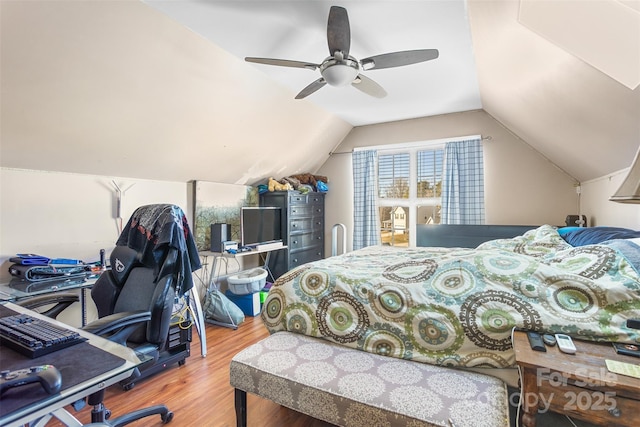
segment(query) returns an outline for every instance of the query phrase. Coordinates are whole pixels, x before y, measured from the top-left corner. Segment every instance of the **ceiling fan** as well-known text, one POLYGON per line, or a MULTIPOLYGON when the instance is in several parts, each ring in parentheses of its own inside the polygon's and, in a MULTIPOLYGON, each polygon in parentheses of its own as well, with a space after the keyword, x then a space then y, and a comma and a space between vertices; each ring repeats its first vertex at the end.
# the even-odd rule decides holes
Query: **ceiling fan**
POLYGON ((303 99, 328 84, 332 86, 345 86, 349 84, 367 94, 377 98, 382 98, 387 95, 386 91, 376 82, 360 73, 360 69, 364 71, 396 67, 418 63, 438 58, 439 54, 438 49, 426 49, 402 51, 377 55, 358 60, 349 55, 350 43, 350 27, 348 15, 345 8, 337 6, 331 6, 329 14, 327 28, 327 38, 330 56, 323 60, 320 64, 291 60, 251 57, 244 58, 248 62, 313 70, 320 69, 321 77, 314 81, 297 94, 296 99, 303 99))

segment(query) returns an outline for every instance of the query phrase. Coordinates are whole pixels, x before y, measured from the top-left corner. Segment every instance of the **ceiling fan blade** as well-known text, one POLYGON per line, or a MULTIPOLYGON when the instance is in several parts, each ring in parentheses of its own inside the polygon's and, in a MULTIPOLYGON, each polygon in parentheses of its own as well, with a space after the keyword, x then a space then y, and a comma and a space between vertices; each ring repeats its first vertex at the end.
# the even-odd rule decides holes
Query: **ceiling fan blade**
POLYGON ((360 61, 363 69, 368 70, 389 68, 408 65, 435 59, 439 57, 439 51, 436 49, 423 49, 419 50, 413 50, 396 52, 378 55, 363 59, 360 61))
POLYGON ((360 73, 352 83, 352 86, 365 93, 371 96, 378 98, 382 98, 386 97, 387 93, 380 85, 371 79, 361 74, 360 73))
POLYGON ((327 28, 327 36, 329 51, 331 56, 334 56, 336 51, 342 51, 344 58, 348 57, 350 48, 350 27, 348 15, 346 9, 338 6, 331 6, 329 14, 327 28))
POLYGON ((250 62, 263 64, 268 65, 282 66, 286 67, 303 68, 314 70, 318 68, 318 64, 316 64, 300 61, 288 60, 267 58, 245 57, 245 61, 250 62))
POLYGON ((326 81, 322 77, 317 80, 316 80, 307 86, 300 92, 296 95, 295 99, 302 99, 310 95, 326 85, 326 81))

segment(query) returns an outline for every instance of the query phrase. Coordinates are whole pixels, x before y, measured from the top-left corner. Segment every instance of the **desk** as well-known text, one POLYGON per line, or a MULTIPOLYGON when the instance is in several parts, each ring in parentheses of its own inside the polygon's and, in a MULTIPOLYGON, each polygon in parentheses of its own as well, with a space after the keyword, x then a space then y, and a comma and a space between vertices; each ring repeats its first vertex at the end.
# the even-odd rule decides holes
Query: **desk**
MULTIPOLYGON (((46 364, 52 364, 62 373, 63 387, 59 393, 52 395, 47 394, 38 383, 11 389, 4 393, 0 402, 0 425, 7 427, 21 426, 34 421, 33 427, 44 426, 53 416, 68 426, 77 427, 83 425, 67 411, 64 407, 129 377, 133 371, 141 362, 133 350, 82 330, 75 329, 89 341, 34 359, 31 359, 5 347, 0 347, 0 361, 2 369, 16 370, 46 364), (82 357, 99 353, 103 357, 113 362, 114 367, 108 368, 97 366, 93 357, 82 357), (20 390, 29 390, 28 396, 25 392, 14 393, 20 390)), ((0 307, 0 315, 12 314, 9 310, 28 314, 62 326, 71 329, 73 328, 11 303, 2 303, 0 307)))
POLYGON ((201 251, 200 254, 204 259, 203 265, 205 269, 207 265, 206 261, 209 256, 213 257, 211 271, 205 272, 205 278, 208 273, 208 288, 211 289, 215 285, 216 279, 220 277, 222 273, 218 272, 217 273, 218 267, 222 267, 221 263, 225 262, 225 275, 228 274, 228 262, 232 259, 236 260, 236 259, 251 255, 265 255, 262 261, 261 267, 267 271, 271 279, 274 280, 268 265, 271 252, 289 248, 285 245, 275 247, 271 247, 267 249, 253 249, 249 251, 235 253, 235 254, 223 252, 224 253, 205 251, 201 251))
POLYGON ((69 291, 81 289, 80 297, 82 317, 82 321, 81 325, 85 326, 87 322, 86 315, 86 290, 92 287, 100 275, 99 273, 87 273, 86 275, 72 278, 41 281, 33 282, 22 279, 14 278, 7 282, 0 283, 0 302, 14 302, 40 295, 50 294, 56 292, 69 291))
MULTIPOLYGON (((222 262, 225 262, 225 275, 228 275, 228 262, 232 259, 236 260, 245 256, 254 255, 265 255, 261 266, 265 268, 272 280, 274 280, 273 276, 268 265, 270 253, 282 249, 287 249, 287 245, 272 247, 265 249, 253 249, 249 251, 239 252, 234 254, 225 252, 200 251, 199 254, 202 258, 202 275, 201 280, 207 287, 207 291, 214 290, 216 281, 220 278, 221 274, 218 269, 222 267, 222 262), (212 257, 212 261, 211 270, 209 270, 208 257, 212 257)), ((236 325, 219 322, 212 320, 207 320, 207 322, 221 326, 237 328, 236 325)), ((199 327, 204 331, 204 316, 200 307, 199 327)), ((201 334, 201 343, 206 343, 203 339, 204 334, 201 334)), ((199 303, 198 299, 195 303, 199 303)))

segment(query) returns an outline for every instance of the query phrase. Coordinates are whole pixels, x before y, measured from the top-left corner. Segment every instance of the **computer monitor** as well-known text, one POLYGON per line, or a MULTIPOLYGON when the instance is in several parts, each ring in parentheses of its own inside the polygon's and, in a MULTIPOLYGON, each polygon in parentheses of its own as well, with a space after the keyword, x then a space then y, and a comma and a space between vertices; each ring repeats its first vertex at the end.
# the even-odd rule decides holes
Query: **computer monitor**
POLYGON ((252 246, 260 244, 280 241, 282 240, 281 213, 281 208, 277 207, 241 207, 240 226, 241 246, 252 246))

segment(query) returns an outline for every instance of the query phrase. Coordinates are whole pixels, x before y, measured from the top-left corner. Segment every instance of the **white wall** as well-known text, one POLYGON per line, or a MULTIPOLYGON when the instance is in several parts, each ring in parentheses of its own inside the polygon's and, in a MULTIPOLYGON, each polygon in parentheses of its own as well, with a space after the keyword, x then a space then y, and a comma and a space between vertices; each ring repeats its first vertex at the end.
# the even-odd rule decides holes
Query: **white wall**
POLYGON ((609 201, 609 197, 613 195, 619 187, 626 176, 628 169, 625 169, 603 177, 582 183, 581 208, 582 213, 587 216, 588 226, 613 226, 629 228, 636 230, 640 230, 640 205, 636 204, 626 204, 609 201))
POLYGON ((567 214, 577 214, 578 198, 575 190, 576 180, 561 170, 509 131, 484 111, 479 110, 355 128, 334 151, 347 154, 333 154, 317 173, 329 177, 329 191, 326 197, 326 251, 330 254, 331 244, 331 227, 337 223, 346 224, 348 232, 347 241, 348 250, 352 249, 353 214, 352 207, 353 193, 351 159, 350 151, 357 147, 432 140, 479 134, 492 139, 484 143, 486 224, 528 225, 550 224, 563 225, 567 214))
MULTIPOLYGON (((8 259, 18 253, 34 253, 50 257, 82 259, 86 262, 99 260, 99 250, 104 248, 108 255, 114 246, 119 234, 119 226, 115 216, 116 209, 114 181, 123 189, 127 189, 123 198, 121 213, 124 226, 137 206, 156 203, 171 203, 182 207, 191 222, 190 214, 187 210, 187 183, 169 182, 89 175, 10 169, 1 168, 0 173, 0 280, 7 281, 10 277, 8 270, 10 263, 8 259)), ((61 317, 61 320, 77 325, 79 318, 78 314, 71 314, 72 318, 61 317)))

